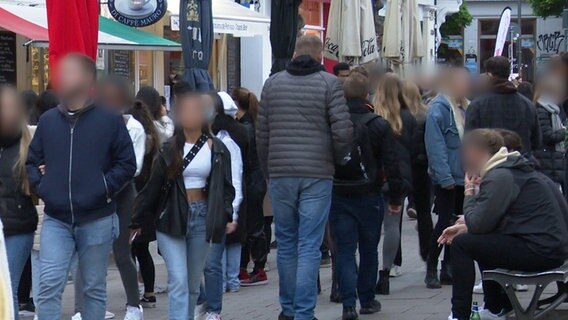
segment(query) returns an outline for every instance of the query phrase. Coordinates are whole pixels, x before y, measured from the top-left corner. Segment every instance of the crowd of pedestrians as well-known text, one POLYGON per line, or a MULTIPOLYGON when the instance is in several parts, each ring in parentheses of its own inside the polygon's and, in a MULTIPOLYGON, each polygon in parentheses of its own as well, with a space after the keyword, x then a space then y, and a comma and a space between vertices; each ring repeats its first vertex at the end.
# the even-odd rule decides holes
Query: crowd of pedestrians
POLYGON ((155 88, 143 86, 135 95, 127 79, 97 76, 96 62, 80 54, 69 54, 59 63, 55 91, 19 93, 10 86, 0 86, 0 218, 3 228, 15 319, 29 311, 39 320, 59 320, 62 316, 62 293, 70 277, 75 287, 74 320, 101 320, 115 317, 106 308, 106 281, 108 258, 112 251, 124 288, 126 320, 144 320, 144 309, 157 307, 156 271, 149 244, 157 240, 158 251, 165 262, 168 278, 168 319, 221 320, 224 294, 268 283, 266 270, 274 226, 279 284, 280 320, 315 320, 320 266, 330 257, 333 277, 331 301, 343 304, 342 320, 357 320, 360 314, 374 314, 382 310, 377 295, 390 295, 390 284, 399 274, 404 259, 401 232, 404 213, 416 220, 421 258, 425 264, 424 285, 434 291, 447 284, 453 288, 449 320, 470 320, 473 292, 484 292, 484 306, 479 311, 481 319, 504 319, 513 308, 500 285, 486 280, 475 287, 476 271, 500 268, 539 272, 560 266, 568 256, 568 205, 565 200, 568 93, 568 54, 553 58, 552 67, 534 82, 509 80, 511 68, 507 58, 493 57, 484 63, 485 75, 476 78, 463 67, 446 67, 427 77, 401 76, 380 67, 355 67, 339 62, 330 74, 322 67, 322 41, 315 36, 299 37, 293 58, 284 70, 269 77, 259 98, 245 87, 226 92, 196 92, 182 80, 174 85, 171 109, 155 88))

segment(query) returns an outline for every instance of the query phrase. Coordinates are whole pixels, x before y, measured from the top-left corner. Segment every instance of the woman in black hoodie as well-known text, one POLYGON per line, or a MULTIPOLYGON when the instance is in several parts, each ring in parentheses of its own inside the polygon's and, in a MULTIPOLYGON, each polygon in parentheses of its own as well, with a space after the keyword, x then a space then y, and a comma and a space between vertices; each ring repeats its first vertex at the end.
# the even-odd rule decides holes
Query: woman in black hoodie
POLYGON ((241 285, 245 286, 262 284, 268 281, 266 273, 264 269, 266 264, 269 249, 267 246, 265 231, 265 222, 263 208, 263 203, 267 188, 266 182, 263 174, 261 170, 256 147, 255 130, 255 125, 258 107, 258 100, 255 94, 244 88, 237 88, 232 91, 232 98, 236 102, 238 109, 236 116, 238 121, 246 128, 249 142, 248 149, 248 161, 245 165, 246 198, 245 198, 247 209, 247 239, 242 251, 241 264, 241 285), (253 271, 250 275, 247 271, 247 265, 252 257, 254 265, 253 271))
MULTIPOLYGON (((390 73, 384 76, 376 90, 377 94, 374 101, 375 112, 388 121, 394 133, 397 142, 396 147, 398 153, 400 170, 403 182, 403 194, 408 195, 412 190, 412 170, 411 165, 415 148, 414 143, 417 127, 417 122, 408 107, 407 100, 403 93, 403 84, 400 78, 395 74, 390 73)), ((401 266, 401 236, 402 214, 402 206, 398 206, 398 210, 391 210, 385 217, 383 222, 384 230, 383 255, 383 267, 379 274, 379 280, 377 284, 377 293, 382 294, 389 294, 389 276, 391 268, 397 266, 401 266)), ((390 208, 393 209, 395 204, 388 202, 394 200, 386 198, 384 201, 391 205, 390 208)))
POLYGON ((18 320, 18 302, 17 295, 20 278, 24 267, 32 250, 34 233, 38 222, 37 212, 30 195, 30 187, 25 168, 25 163, 31 136, 26 123, 26 115, 17 91, 11 87, 1 86, 0 91, 0 212, 0 219, 3 226, 14 302, 14 317, 18 320))

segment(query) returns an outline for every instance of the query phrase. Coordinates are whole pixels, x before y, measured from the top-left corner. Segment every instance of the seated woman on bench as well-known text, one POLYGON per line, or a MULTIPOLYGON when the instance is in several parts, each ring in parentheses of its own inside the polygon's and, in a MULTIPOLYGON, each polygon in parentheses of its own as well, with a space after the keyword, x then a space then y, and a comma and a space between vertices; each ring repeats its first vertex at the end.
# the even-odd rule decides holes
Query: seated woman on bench
MULTIPOLYGON (((568 256, 568 231, 558 203, 545 181, 534 169, 528 161, 517 152, 508 153, 502 137, 497 131, 488 129, 477 129, 466 134, 462 146, 464 154, 464 165, 467 172, 465 190, 464 214, 455 225, 446 229, 438 241, 441 244, 451 244, 454 277, 451 320, 470 320, 473 287, 475 280, 474 260, 482 271, 499 268, 511 269, 530 272, 537 272, 560 267, 568 256)), ((505 319, 505 315, 512 309, 510 302, 501 287, 496 282, 484 281, 485 307, 480 311, 481 319, 505 319)))

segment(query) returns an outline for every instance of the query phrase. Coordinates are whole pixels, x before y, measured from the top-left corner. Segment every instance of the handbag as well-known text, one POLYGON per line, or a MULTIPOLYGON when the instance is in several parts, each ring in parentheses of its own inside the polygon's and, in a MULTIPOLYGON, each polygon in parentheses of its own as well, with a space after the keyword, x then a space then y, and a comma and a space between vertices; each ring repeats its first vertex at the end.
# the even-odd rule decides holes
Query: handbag
MULTIPOLYGON (((182 168, 181 173, 185 170, 195 157, 201 149, 207 142, 209 138, 206 134, 202 134, 201 136, 187 154, 184 156, 182 168)), ((158 203, 158 208, 160 215, 160 219, 163 214, 166 208, 168 199, 172 188, 175 183, 175 179, 168 179, 162 186, 160 190, 160 199, 158 203)))

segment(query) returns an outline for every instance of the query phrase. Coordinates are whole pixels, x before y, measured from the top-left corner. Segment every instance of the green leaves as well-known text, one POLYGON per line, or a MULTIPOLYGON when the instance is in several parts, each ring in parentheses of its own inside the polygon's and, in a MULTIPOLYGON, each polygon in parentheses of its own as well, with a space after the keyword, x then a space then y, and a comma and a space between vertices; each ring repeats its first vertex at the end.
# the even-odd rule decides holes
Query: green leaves
POLYGON ((540 16, 545 18, 551 16, 560 16, 564 8, 568 3, 568 1, 564 0, 527 0, 531 5, 535 13, 535 15, 540 16))
MULTIPOLYGON (((468 26, 473 22, 473 18, 469 11, 465 2, 465 0, 460 7, 459 11, 446 18, 446 20, 440 28, 440 32, 443 38, 450 35, 461 35, 462 29, 468 26)), ((540 0, 532 0, 535 1, 542 1, 540 0)))

